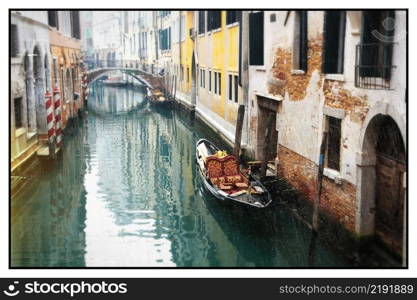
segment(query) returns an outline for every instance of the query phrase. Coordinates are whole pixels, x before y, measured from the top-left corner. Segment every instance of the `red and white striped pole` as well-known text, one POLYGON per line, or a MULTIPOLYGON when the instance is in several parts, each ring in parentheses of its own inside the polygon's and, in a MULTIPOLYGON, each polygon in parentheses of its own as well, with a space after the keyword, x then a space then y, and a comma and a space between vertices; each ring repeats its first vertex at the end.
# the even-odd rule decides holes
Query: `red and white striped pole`
POLYGON ((48 138, 49 144, 52 145, 54 141, 55 130, 54 129, 54 119, 55 121, 54 115, 54 111, 52 103, 52 94, 47 90, 45 94, 45 105, 47 116, 47 120, 48 138))
POLYGON ((54 101, 55 111, 56 131, 56 143, 58 148, 61 148, 62 144, 62 137, 61 118, 61 103, 60 92, 58 87, 55 87, 53 91, 54 101))
POLYGON ((82 79, 82 85, 84 97, 84 101, 87 100, 88 94, 87 85, 88 87, 87 80, 87 73, 84 71, 82 79))

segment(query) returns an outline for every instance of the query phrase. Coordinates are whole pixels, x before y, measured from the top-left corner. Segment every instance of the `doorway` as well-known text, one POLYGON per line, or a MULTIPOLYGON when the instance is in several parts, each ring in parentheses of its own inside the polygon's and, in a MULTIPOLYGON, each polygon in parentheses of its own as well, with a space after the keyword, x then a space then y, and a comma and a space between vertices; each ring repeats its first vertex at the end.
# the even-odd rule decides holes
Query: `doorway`
POLYGON ((256 156, 258 160, 265 160, 265 154, 268 161, 275 160, 277 154, 278 138, 278 134, 276 121, 277 117, 278 102, 274 100, 261 96, 257 96, 258 108, 257 140, 256 156))
POLYGON ((404 215, 404 200, 405 196, 404 179, 404 174, 406 171, 406 158, 404 145, 400 131, 394 120, 389 117, 384 117, 380 120, 376 148, 376 161, 375 208, 375 233, 378 239, 389 246, 393 250, 400 255, 403 243, 404 215))

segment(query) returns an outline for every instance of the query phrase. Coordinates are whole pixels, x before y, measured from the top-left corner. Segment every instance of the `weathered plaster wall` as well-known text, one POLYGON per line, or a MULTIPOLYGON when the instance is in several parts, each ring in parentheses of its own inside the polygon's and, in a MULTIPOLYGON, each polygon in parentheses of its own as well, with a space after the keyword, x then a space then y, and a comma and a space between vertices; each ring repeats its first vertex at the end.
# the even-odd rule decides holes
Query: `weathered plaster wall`
POLYGON ((335 75, 321 73, 323 36, 323 25, 324 11, 308 11, 308 67, 306 73, 294 72, 292 64, 292 56, 294 25, 294 12, 290 13, 286 23, 287 11, 265 12, 264 24, 265 32, 265 66, 250 66, 249 110, 249 150, 257 156, 257 130, 258 118, 257 95, 283 98, 278 110, 277 127, 279 134, 278 158, 280 174, 311 200, 314 199, 319 149, 325 124, 325 115, 336 116, 342 119, 341 130, 340 172, 325 169, 325 177, 321 202, 322 209, 352 232, 361 218, 357 216, 358 202, 362 196, 356 186, 363 184, 357 181, 358 176, 362 180, 362 176, 357 168, 358 158, 364 155, 362 147, 366 127, 376 114, 387 114, 395 119, 405 139, 405 117, 406 113, 405 96, 405 42, 404 37, 405 15, 397 11, 396 22, 396 38, 399 42, 394 45, 393 63, 396 67, 392 71, 392 90, 372 90, 355 87, 355 64, 356 46, 360 41, 360 12, 347 12, 344 63, 344 73, 335 75), (276 14, 276 22, 271 22, 271 14, 276 14))

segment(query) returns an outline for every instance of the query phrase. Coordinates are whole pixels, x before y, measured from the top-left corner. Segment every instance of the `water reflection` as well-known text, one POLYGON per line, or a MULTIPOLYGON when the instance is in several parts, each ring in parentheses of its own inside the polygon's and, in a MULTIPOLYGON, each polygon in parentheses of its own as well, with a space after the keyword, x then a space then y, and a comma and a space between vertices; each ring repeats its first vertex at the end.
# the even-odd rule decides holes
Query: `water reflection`
POLYGON ((145 105, 143 87, 137 86, 132 86, 125 88, 107 86, 106 87, 102 81, 97 81, 90 89, 90 93, 88 103, 89 110, 97 114, 110 114, 125 113, 139 108, 144 105, 145 105))
POLYGON ((86 127, 78 126, 75 137, 70 135, 66 147, 57 162, 44 162, 42 169, 36 175, 39 179, 39 184, 12 199, 11 238, 12 266, 63 266, 85 266, 84 256, 86 243, 85 238, 86 200, 86 191, 83 184, 83 178, 86 173, 87 166, 88 148, 85 143, 86 127))
POLYGON ((203 190, 194 165, 194 144, 200 137, 215 138, 197 122, 193 122, 175 112, 163 110, 156 112, 144 106, 142 91, 107 87, 97 84, 89 100, 90 113, 67 139, 62 157, 51 170, 40 176, 40 184, 19 199, 13 199, 12 248, 12 266, 120 266, 241 267, 268 266, 273 267, 334 266, 347 265, 345 259, 324 246, 317 240, 313 246, 315 260, 311 260, 311 233, 305 226, 280 206, 273 206, 269 212, 258 214, 222 205, 203 190))

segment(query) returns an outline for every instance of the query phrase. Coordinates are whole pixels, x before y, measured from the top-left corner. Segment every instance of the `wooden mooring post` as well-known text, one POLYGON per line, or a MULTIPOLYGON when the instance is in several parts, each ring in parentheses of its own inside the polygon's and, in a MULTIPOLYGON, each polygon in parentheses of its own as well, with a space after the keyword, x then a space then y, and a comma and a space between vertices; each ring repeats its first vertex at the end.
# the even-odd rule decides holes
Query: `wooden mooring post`
POLYGON ((235 142, 233 151, 233 155, 239 160, 241 147, 241 142, 242 132, 244 117, 245 110, 245 106, 241 104, 238 109, 238 113, 236 126, 235 137, 235 142))
POLYGON ((325 131, 323 133, 322 142, 320 147, 320 151, 319 162, 317 180, 316 193, 316 197, 314 203, 313 213, 312 220, 312 228, 314 232, 317 232, 318 230, 319 209, 320 203, 321 194, 322 186, 322 182, 324 166, 326 148, 327 142, 327 137, 328 133, 329 132, 325 131))

